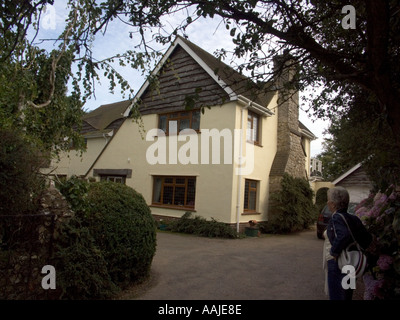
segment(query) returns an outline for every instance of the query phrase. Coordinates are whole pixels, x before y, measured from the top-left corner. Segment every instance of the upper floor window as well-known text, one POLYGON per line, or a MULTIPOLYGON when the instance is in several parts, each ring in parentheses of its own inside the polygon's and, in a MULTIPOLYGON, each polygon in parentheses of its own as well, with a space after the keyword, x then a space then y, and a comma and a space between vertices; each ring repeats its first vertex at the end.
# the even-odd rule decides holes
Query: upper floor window
POLYGON ((247 126, 247 141, 252 142, 256 144, 260 143, 259 137, 259 133, 260 117, 259 115, 253 112, 249 111, 248 113, 247 126))
POLYGON ((188 129, 192 129, 199 132, 200 126, 200 110, 192 110, 190 111, 176 112, 172 113, 164 114, 159 115, 159 123, 158 128, 164 131, 167 136, 171 128, 175 128, 171 124, 174 120, 176 123, 176 129, 178 134, 181 130, 188 129))

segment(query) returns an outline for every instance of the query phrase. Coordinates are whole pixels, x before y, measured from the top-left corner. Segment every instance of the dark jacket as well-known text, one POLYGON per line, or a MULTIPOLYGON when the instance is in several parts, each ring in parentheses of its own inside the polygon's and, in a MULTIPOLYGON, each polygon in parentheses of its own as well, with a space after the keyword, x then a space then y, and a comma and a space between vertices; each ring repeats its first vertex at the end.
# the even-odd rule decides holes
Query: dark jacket
POLYGON ((344 249, 350 244, 354 242, 350 232, 345 222, 340 214, 345 218, 352 232, 354 237, 361 247, 364 249, 368 248, 372 240, 372 236, 368 232, 364 226, 361 221, 357 216, 347 213, 346 210, 338 210, 338 212, 333 214, 327 227, 327 235, 330 242, 332 246, 330 254, 334 257, 338 257, 343 249, 344 249), (334 234, 336 229, 336 235, 334 234))
POLYGON ((349 244, 353 242, 351 235, 345 222, 341 216, 337 213, 341 213, 349 222, 349 214, 344 210, 339 210, 338 212, 333 214, 327 227, 327 235, 330 242, 332 246, 330 254, 335 258, 339 256, 342 250, 346 248, 349 244), (336 230, 336 235, 335 233, 336 230))

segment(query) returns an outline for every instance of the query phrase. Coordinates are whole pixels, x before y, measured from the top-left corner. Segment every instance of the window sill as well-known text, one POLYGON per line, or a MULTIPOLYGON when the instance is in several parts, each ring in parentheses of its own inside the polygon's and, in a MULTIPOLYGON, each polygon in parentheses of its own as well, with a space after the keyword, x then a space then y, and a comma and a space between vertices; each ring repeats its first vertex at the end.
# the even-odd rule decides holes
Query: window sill
POLYGON ((261 215, 261 212, 253 211, 245 211, 241 214, 244 215, 261 215))
POLYGON ((255 141, 246 140, 246 142, 262 148, 264 146, 260 143, 255 141))
POLYGON ((196 212, 196 210, 192 207, 176 206, 170 205, 152 204, 148 206, 151 207, 167 209, 179 210, 186 211, 196 212))

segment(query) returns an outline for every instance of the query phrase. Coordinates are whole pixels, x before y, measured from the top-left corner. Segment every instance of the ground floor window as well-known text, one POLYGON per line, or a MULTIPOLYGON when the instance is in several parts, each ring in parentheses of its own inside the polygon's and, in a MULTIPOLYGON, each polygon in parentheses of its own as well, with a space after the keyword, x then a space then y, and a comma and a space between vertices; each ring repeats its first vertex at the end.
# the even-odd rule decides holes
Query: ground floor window
POLYGON ((254 212, 256 211, 257 199, 258 185, 258 181, 254 180, 245 179, 245 184, 244 205, 244 211, 247 212, 254 212))
POLYGON ((125 184, 126 178, 125 176, 114 176, 102 175, 101 177, 100 175, 100 180, 103 181, 109 181, 118 183, 125 184))
POLYGON ((159 205, 167 207, 171 207, 194 208, 195 204, 196 178, 194 177, 168 176, 154 176, 153 185, 153 198, 152 205, 159 205))

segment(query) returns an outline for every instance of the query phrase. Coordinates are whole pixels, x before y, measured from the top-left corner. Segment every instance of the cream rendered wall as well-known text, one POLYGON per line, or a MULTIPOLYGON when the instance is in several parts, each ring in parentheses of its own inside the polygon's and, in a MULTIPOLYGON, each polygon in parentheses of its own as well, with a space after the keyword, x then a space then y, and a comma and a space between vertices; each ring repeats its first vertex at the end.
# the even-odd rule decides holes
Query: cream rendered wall
POLYGON ((80 176, 86 174, 92 164, 98 156, 105 146, 107 142, 110 138, 99 137, 95 138, 91 138, 87 139, 87 147, 86 151, 81 154, 80 151, 75 150, 71 150, 68 152, 62 152, 60 155, 60 159, 54 159, 51 161, 50 168, 46 169, 47 173, 62 175, 67 175, 67 177, 71 177, 73 175, 80 176))
MULTIPOLYGON (((235 102, 230 102, 220 106, 216 106, 206 110, 201 116, 200 125, 200 133, 184 136, 180 135, 179 138, 185 141, 177 141, 177 151, 188 142, 197 139, 198 145, 197 163, 181 164, 178 157, 176 164, 169 163, 169 147, 172 139, 177 139, 177 136, 157 137, 149 131, 158 127, 158 115, 154 114, 146 115, 142 117, 145 132, 142 137, 138 124, 128 119, 123 124, 114 137, 112 141, 92 169, 132 169, 132 178, 125 179, 127 184, 142 194, 150 206, 152 202, 153 184, 153 176, 161 175, 180 176, 196 176, 196 195, 194 213, 208 219, 213 218, 226 223, 237 223, 237 198, 239 177, 236 171, 238 159, 231 159, 229 163, 224 163, 224 138, 220 138, 220 153, 219 164, 212 164, 212 153, 213 140, 209 138, 209 164, 202 162, 202 140, 207 138, 206 130, 216 129, 218 133, 230 133, 232 138, 231 150, 233 154, 234 129, 241 129, 241 107, 235 102), (166 142, 166 164, 150 164, 146 156, 148 149, 156 143, 166 142)), ((240 222, 246 222, 251 219, 262 221, 267 219, 269 180, 269 172, 277 149, 277 114, 270 117, 261 117, 261 146, 254 146, 254 168, 252 173, 241 176, 240 205, 240 222), (257 197, 257 214, 251 215, 243 214, 244 182, 246 178, 259 181, 259 193, 257 197)), ((163 208, 151 206, 152 214, 176 217, 181 217, 187 210, 181 210, 174 208, 163 208)), ((242 132, 243 156, 246 156, 247 143, 246 139, 247 109, 244 109, 244 127, 242 132)), ((269 108, 275 108, 277 101, 276 95, 270 103, 269 108)), ((87 176, 93 176, 93 170, 87 176)), ((186 154, 190 156, 190 151, 186 154)))
MULTIPOLYGON (((209 164, 201 163, 201 139, 206 139, 206 129, 216 129, 220 132, 224 129, 231 131, 232 137, 235 124, 235 102, 225 104, 207 109, 201 116, 199 134, 188 135, 184 137, 185 141, 177 141, 177 151, 191 139, 198 140, 199 151, 198 156, 198 164, 181 164, 178 158, 178 164, 169 164, 169 144, 176 136, 156 138, 148 132, 158 127, 158 118, 157 114, 144 115, 142 118, 145 131, 143 139, 139 132, 139 126, 128 118, 115 135, 112 141, 92 169, 132 169, 132 178, 126 180, 126 184, 132 187, 143 195, 147 203, 151 205, 152 201, 153 181, 153 176, 158 175, 196 176, 196 186, 195 213, 207 219, 212 217, 220 221, 230 223, 232 210, 232 194, 233 190, 232 181, 233 164, 224 164, 223 152, 220 153, 220 164, 212 164, 212 152, 209 151, 209 164), (150 164, 146 157, 146 152, 156 141, 167 141, 167 151, 166 156, 167 164, 150 164)), ((151 206, 152 214, 180 217, 188 210, 162 208, 151 206)), ((212 149, 212 140, 210 139, 208 148, 212 149)), ((224 139, 221 138, 221 150, 224 139)), ((93 170, 87 176, 93 176, 93 170)))
MULTIPOLYGON (((249 222, 249 220, 264 221, 268 220, 269 186, 269 174, 277 149, 277 113, 270 117, 260 116, 261 120, 260 133, 261 137, 260 146, 254 144, 254 167, 253 172, 249 174, 244 174, 241 178, 237 175, 233 174, 233 187, 232 206, 234 209, 231 215, 231 221, 237 223, 237 199, 239 179, 241 179, 240 202, 239 212, 240 214, 239 223, 249 222), (257 210, 257 214, 244 214, 244 201, 245 179, 258 180, 258 192, 256 206, 257 210)), ((243 113, 244 117, 244 127, 242 141, 244 146, 242 155, 246 156, 246 150, 248 150, 250 143, 246 142, 247 119, 248 111, 246 108, 243 113)), ((236 106, 236 127, 241 128, 241 106, 236 106)), ((277 105, 277 95, 275 95, 267 107, 273 111, 277 105)), ((237 163, 234 168, 238 168, 237 163)))
POLYGON ((307 175, 307 178, 311 177, 310 176, 311 157, 310 155, 311 151, 311 140, 307 138, 305 138, 304 141, 304 146, 306 153, 305 167, 307 175))

